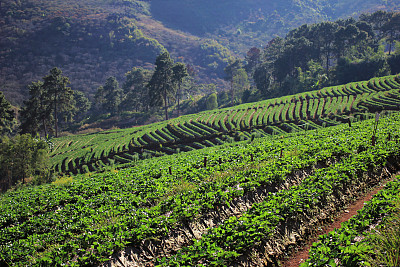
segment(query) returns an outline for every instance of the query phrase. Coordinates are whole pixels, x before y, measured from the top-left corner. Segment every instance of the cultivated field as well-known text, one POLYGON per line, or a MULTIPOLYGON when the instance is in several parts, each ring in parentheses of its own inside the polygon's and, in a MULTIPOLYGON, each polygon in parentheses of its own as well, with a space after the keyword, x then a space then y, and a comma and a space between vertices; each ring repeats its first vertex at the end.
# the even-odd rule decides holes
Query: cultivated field
MULTIPOLYGON (((68 265, 125 264, 139 265, 188 266, 204 265, 208 266, 259 265, 267 262, 275 263, 297 244, 308 237, 321 223, 328 222, 332 216, 359 195, 400 169, 400 114, 392 112, 381 115, 374 145, 371 138, 376 123, 374 119, 335 126, 247 140, 194 150, 189 152, 150 158, 135 162, 135 166, 96 173, 81 174, 74 177, 66 177, 51 184, 28 188, 0 195, 0 263, 12 265, 68 265)), ((246 117, 244 108, 237 108, 240 117, 246 117)), ((380 211, 372 216, 382 216, 380 211)))

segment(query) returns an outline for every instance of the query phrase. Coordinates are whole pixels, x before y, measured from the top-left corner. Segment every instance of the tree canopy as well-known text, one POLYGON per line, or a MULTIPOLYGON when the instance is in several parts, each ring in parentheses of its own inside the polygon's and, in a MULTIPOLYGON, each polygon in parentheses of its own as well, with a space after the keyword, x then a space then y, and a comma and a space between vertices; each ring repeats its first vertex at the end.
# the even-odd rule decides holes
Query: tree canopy
MULTIPOLYGON (((309 25, 305 24, 289 32, 285 38, 275 38, 265 46, 256 64, 254 60, 249 60, 245 68, 252 76, 257 89, 263 97, 269 97, 289 94, 303 90, 312 90, 315 83, 319 81, 319 85, 334 85, 362 79, 368 79, 374 76, 389 74, 390 72, 395 73, 396 62, 400 64, 399 59, 390 56, 395 43, 400 37, 400 13, 380 11, 370 14, 364 14, 357 20, 352 18, 348 19, 340 19, 334 22, 323 22, 309 25), (323 70, 318 67, 316 72, 316 66, 322 66, 323 70), (358 69, 364 69, 360 73, 358 69)), ((258 59, 256 51, 253 47, 248 53, 248 58, 258 59)))
POLYGON ((123 92, 121 88, 120 89, 119 84, 117 80, 113 75, 106 80, 104 86, 100 86, 97 90, 95 98, 96 98, 96 102, 100 105, 103 110, 111 113, 112 114, 116 114, 119 112, 121 103, 122 103, 123 92))
POLYGON ((14 116, 15 116, 14 112, 12 109, 11 105, 7 100, 4 95, 2 91, 0 91, 0 135, 3 135, 10 132, 12 129, 12 121, 14 120, 14 116))
POLYGON ((20 179, 25 183, 26 179, 36 174, 45 175, 48 165, 48 152, 47 154, 48 147, 47 143, 42 139, 34 138, 29 134, 22 135, 18 135, 12 138, 4 137, 0 143, 0 190, 4 190, 16 184, 20 179))
POLYGON ((147 110, 149 106, 149 97, 146 86, 150 79, 151 75, 151 71, 141 68, 134 67, 129 71, 125 74, 126 80, 123 84, 122 88, 125 95, 122 105, 123 110, 130 110, 135 109, 136 111, 140 111, 147 110))
POLYGON ((168 120, 168 98, 174 98, 175 94, 175 88, 173 85, 173 65, 174 63, 167 51, 158 56, 155 63, 155 70, 148 84, 150 103, 151 105, 160 106, 164 105, 165 115, 165 119, 168 120))
POLYGON ((73 93, 72 89, 68 86, 70 83, 68 77, 62 75, 62 71, 56 67, 50 70, 50 74, 43 78, 43 88, 48 98, 47 99, 52 107, 54 115, 55 136, 58 137, 58 116, 60 112, 68 112, 73 110, 74 106, 73 97, 73 93))
POLYGON ((67 86, 70 83, 68 77, 62 75, 62 71, 58 68, 54 67, 47 76, 43 77, 43 81, 32 82, 28 87, 30 98, 24 102, 24 105, 21 112, 21 120, 22 122, 20 127, 22 133, 30 133, 34 135, 39 132, 43 132, 45 136, 51 131, 54 131, 56 138, 58 134, 59 115, 62 114, 65 121, 71 120, 73 113, 76 108, 73 90, 67 86), (53 123, 54 128, 51 127, 53 123))
POLYGON ((176 87, 176 92, 177 104, 178 118, 180 115, 180 106, 181 90, 181 86, 184 78, 188 76, 189 76, 187 68, 185 64, 181 62, 177 62, 173 67, 172 69, 173 73, 173 81, 176 87))

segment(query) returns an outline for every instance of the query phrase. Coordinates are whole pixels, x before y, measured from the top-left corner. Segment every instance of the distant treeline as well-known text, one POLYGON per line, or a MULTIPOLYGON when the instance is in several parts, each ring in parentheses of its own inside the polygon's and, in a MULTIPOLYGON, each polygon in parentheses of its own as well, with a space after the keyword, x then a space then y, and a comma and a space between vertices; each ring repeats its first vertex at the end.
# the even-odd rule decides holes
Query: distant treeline
POLYGON ((250 77, 253 77, 255 88, 252 93, 255 99, 259 99, 260 95, 264 98, 268 98, 312 90, 331 85, 342 84, 349 82, 369 79, 373 77, 400 73, 400 13, 378 11, 371 14, 364 14, 357 18, 341 19, 334 22, 323 22, 310 25, 306 24, 291 31, 283 38, 278 37, 270 41, 262 50, 255 47, 251 48, 247 54, 245 64, 245 68, 250 77))

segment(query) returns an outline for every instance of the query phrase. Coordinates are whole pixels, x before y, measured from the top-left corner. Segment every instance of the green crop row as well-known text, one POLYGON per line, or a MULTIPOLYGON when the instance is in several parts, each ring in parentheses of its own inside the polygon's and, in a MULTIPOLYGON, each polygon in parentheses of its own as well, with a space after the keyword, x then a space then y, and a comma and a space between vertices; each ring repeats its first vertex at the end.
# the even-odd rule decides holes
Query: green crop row
MULTIPOLYGON (((170 156, 138 162, 136 167, 113 172, 107 172, 90 176, 82 175, 65 184, 55 184, 31 188, 2 195, 0 199, 0 250, 2 261, 12 265, 79 264, 94 264, 106 259, 113 253, 128 245, 139 246, 144 239, 152 239, 168 237, 169 233, 189 220, 193 220, 219 205, 223 205, 258 186, 284 181, 290 173, 333 157, 343 157, 365 145, 369 133, 367 129, 372 128, 371 122, 364 122, 351 128, 342 126, 336 129, 327 129, 323 131, 289 135, 282 139, 261 139, 251 144, 247 142, 223 146, 219 149, 211 148, 170 156), (204 167, 204 157, 207 157, 207 167, 204 167), (282 147, 286 151, 280 159, 282 147), (337 148, 338 142, 344 145, 337 148)), ((392 121, 384 122, 387 130, 398 129, 397 118, 392 121)))
POLYGON ((394 207, 394 200, 399 201, 400 179, 399 178, 387 184, 384 189, 374 196, 371 201, 367 202, 359 212, 348 221, 344 222, 340 228, 319 237, 319 241, 314 243, 309 253, 309 259, 304 263, 300 267, 313 266, 367 266, 365 260, 365 255, 372 253, 374 249, 368 241, 367 237, 371 234, 370 230, 371 226, 376 224, 389 214, 390 214, 394 207))
MULTIPOLYGON (((382 168, 390 157, 399 157, 399 140, 386 142, 382 142, 379 146, 359 147, 357 152, 354 151, 338 162, 327 167, 320 169, 302 181, 300 185, 268 195, 263 202, 255 204, 245 213, 239 217, 233 216, 216 227, 210 229, 191 245, 183 248, 175 255, 159 259, 159 264, 167 266, 195 266, 201 264, 225 266, 233 265, 239 257, 259 248, 263 252, 263 248, 269 240, 278 240, 286 232, 279 231, 286 225, 294 222, 306 225, 319 214, 323 212, 328 213, 327 207, 335 206, 340 207, 351 201, 351 195, 355 195, 357 191, 365 190, 374 178, 365 176, 366 171, 371 173, 382 168)), ((342 140, 338 139, 338 143, 334 148, 339 150, 341 145, 350 150, 355 149, 348 145, 349 139, 342 140)))

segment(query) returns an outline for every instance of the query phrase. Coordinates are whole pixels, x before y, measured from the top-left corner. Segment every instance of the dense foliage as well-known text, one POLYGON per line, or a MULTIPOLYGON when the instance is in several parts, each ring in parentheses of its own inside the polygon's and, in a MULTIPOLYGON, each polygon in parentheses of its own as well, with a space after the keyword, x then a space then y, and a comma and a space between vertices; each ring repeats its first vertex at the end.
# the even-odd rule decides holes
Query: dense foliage
POLYGON ((47 76, 43 77, 43 81, 33 82, 29 87, 29 98, 24 104, 21 114, 21 120, 22 122, 20 127, 22 133, 29 133, 32 135, 43 133, 46 138, 49 132, 54 132, 56 137, 58 136, 59 117, 63 117, 65 121, 72 121, 74 116, 80 111, 84 110, 86 105, 87 99, 81 94, 77 94, 68 86, 70 83, 68 77, 64 76, 61 70, 57 68, 53 68, 47 76), (76 103, 81 106, 76 107, 76 103))
POLYGON ((381 265, 390 266, 395 266, 399 264, 399 220, 399 199, 400 181, 398 177, 395 181, 391 182, 370 201, 365 204, 364 208, 348 221, 343 223, 341 228, 324 235, 320 236, 319 241, 313 244, 309 254, 309 259, 301 265, 302 267, 309 266, 326 266, 327 264, 331 266, 377 266, 381 265))
POLYGON ((0 91, 0 136, 4 135, 11 132, 13 124, 14 116, 15 115, 11 105, 7 99, 5 97, 2 91, 0 91))
POLYGON ((19 135, 12 138, 4 137, 0 139, 0 191, 3 191, 15 185, 20 181, 24 183, 27 178, 31 178, 36 175, 39 181, 47 182, 46 180, 49 176, 50 178, 48 149, 49 143, 44 140, 36 138, 32 138, 28 133, 24 135, 19 135))
MULTIPOLYGON (((218 265, 229 265, 251 251, 262 252, 266 242, 284 242, 279 236, 285 235, 285 225, 302 225, 313 228, 311 221, 318 224, 318 214, 330 214, 342 206, 379 179, 374 174, 390 160, 399 156, 399 118, 397 114, 391 117, 382 118, 377 132, 377 143, 372 147, 370 140, 375 121, 358 122, 351 127, 347 125, 289 135, 284 138, 272 138, 260 139, 252 143, 242 142, 138 162, 135 167, 107 172, 62 179, 52 184, 7 193, 0 196, 0 256, 2 263, 13 265, 56 265, 60 264, 77 265, 94 264, 108 260, 111 255, 127 246, 134 248, 137 264, 157 261, 168 266, 205 264, 218 265), (179 229, 194 229, 196 223, 206 222, 206 215, 216 211, 221 216, 229 213, 228 207, 235 207, 242 197, 250 197, 263 188, 268 190, 241 212, 243 216, 237 217, 233 214, 223 219, 215 220, 214 225, 195 229, 203 229, 200 235, 189 234, 190 230, 184 235, 179 229), (295 173, 306 169, 313 170, 310 175, 293 179, 295 173), (164 246, 164 241, 170 242, 176 238, 181 241, 180 245, 164 246), (153 250, 152 257, 148 257, 149 249, 153 250), (393 138, 387 141, 389 132, 393 138)), ((296 228, 291 229, 301 235, 305 235, 296 228)))
POLYGON ((253 73, 253 78, 259 92, 265 97, 280 95, 286 95, 315 89, 328 85, 334 85, 369 79, 373 77, 399 73, 400 56, 394 55, 394 44, 400 40, 400 13, 379 11, 371 14, 363 14, 357 19, 341 19, 334 22, 322 22, 314 24, 306 24, 290 31, 285 38, 278 37, 270 41, 261 54, 254 54, 251 49, 247 58, 249 62, 248 71, 253 73))
MULTIPOLYGON (((249 265, 260 265, 262 261, 276 264, 280 257, 317 227, 366 190, 399 169, 399 127, 400 85, 400 72, 400 13, 380 11, 348 19, 304 25, 287 32, 289 27, 334 18, 376 6, 377 1, 355 1, 355 5, 344 6, 348 1, 269 1, 267 9, 264 1, 173 1, 146 0, 24 1, 7 0, 0 2, 0 35, 7 37, 0 40, 0 83, 8 99, 20 104, 24 90, 21 85, 29 83, 29 99, 25 99, 20 116, 22 135, 0 140, 0 190, 12 189, 0 196, 0 265, 93 265, 115 259, 114 253, 125 250, 135 265, 191 266, 200 265, 227 266, 245 262, 249 265), (135 114, 142 117, 163 107, 166 121, 140 127, 63 137, 52 140, 33 137, 36 133, 58 135, 59 123, 79 120, 83 124, 91 103, 86 96, 95 100, 91 112, 101 117, 135 114), (243 61, 232 56, 246 50, 245 46, 251 47, 243 61), (197 114, 180 116, 182 110, 207 110, 197 114), (194 73, 203 81, 214 82, 203 86, 196 85, 194 73), (192 96, 198 88, 210 94, 203 96, 192 96), (24 186, 30 180, 48 185, 24 186), (248 102, 268 98, 268 100, 235 106, 242 102, 248 102), (33 83, 50 68, 50 74, 33 83), (61 177, 55 182, 52 177, 53 171, 61 177), (63 66, 66 76, 54 65, 63 66), (217 91, 222 84, 226 87, 223 93, 217 91), (286 36, 272 38, 272 32, 286 36), (177 112, 177 118, 167 120, 177 112), (175 63, 167 50, 177 59, 175 63)), ((359 255, 375 248, 368 242, 381 239, 364 231, 373 223, 380 222, 390 210, 400 184, 397 179, 340 230, 321 237, 322 242, 314 245, 308 265, 341 264, 346 266, 368 260, 359 255), (363 242, 352 242, 361 235, 367 236, 363 242)), ((10 104, 0 91, 0 134, 10 133, 14 115, 10 104)), ((388 7, 398 8, 398 3, 384 1, 388 7)))

